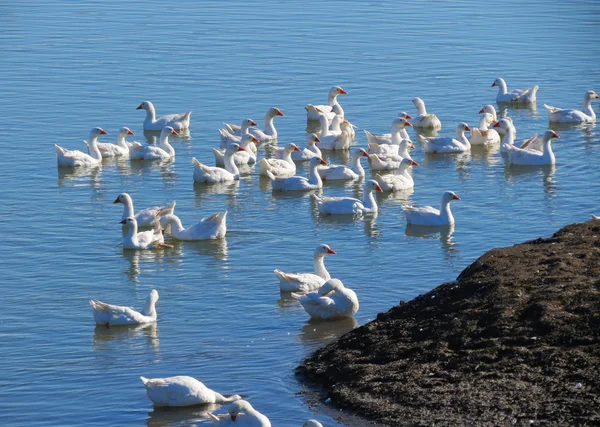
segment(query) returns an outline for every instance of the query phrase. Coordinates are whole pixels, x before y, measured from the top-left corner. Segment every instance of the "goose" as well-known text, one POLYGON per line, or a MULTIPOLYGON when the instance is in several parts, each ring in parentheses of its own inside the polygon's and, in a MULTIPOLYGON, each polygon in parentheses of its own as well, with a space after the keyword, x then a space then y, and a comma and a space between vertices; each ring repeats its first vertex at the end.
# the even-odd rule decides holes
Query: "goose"
MULTIPOLYGON (((255 127, 248 128, 248 133, 256 137, 261 142, 268 142, 278 139, 278 134, 274 124, 274 118, 278 116, 285 116, 279 108, 273 107, 266 111, 264 119, 264 128, 260 129, 255 127)), ((227 123, 224 124, 230 134, 236 136, 241 136, 242 132, 241 126, 227 123)))
MULTIPOLYGON (((247 134, 243 137, 240 145, 244 148, 244 151, 238 151, 233 153, 233 160, 236 165, 250 164, 254 164, 256 161, 256 155, 251 151, 250 144, 258 143, 259 141, 257 138, 249 134, 247 134)), ((221 149, 213 148, 212 150, 215 158, 215 162, 216 166, 224 167, 225 157, 225 149, 221 149)))
POLYGON ((542 140, 542 150, 541 152, 537 150, 525 148, 519 148, 513 145, 505 144, 506 146, 508 157, 508 162, 517 165, 546 165, 555 164, 555 156, 552 150, 551 143, 551 139, 556 138, 560 138, 558 134, 552 130, 548 129, 544 134, 542 140))
POLYGON ((439 210, 429 206, 419 208, 411 206, 405 206, 404 208, 408 224, 431 226, 442 226, 454 224, 454 219, 450 207, 450 203, 454 200, 461 200, 453 191, 447 191, 443 193, 439 210))
POLYGON ((411 140, 405 127, 412 127, 412 125, 405 117, 413 118, 411 116, 405 113, 400 113, 404 117, 397 117, 393 120, 391 133, 375 135, 366 130, 363 131, 366 134, 368 143, 374 143, 379 145, 384 144, 398 144, 402 140, 411 140))
POLYGON ((368 154, 370 161, 371 171, 380 170, 394 170, 400 168, 400 161, 397 161, 390 158, 386 158, 385 160, 377 154, 368 154))
MULTIPOLYGON (((335 115, 345 116, 344 111, 336 98, 340 95, 345 95, 349 93, 339 86, 333 86, 330 90, 328 96, 328 105, 320 105, 314 106, 320 110, 324 113, 330 122, 335 115)), ((313 110, 306 108, 307 112, 307 120, 319 120, 318 114, 313 110)))
POLYGON ((284 177, 280 178, 275 176, 269 171, 266 172, 272 182, 272 187, 273 191, 308 191, 322 188, 323 183, 317 171, 318 166, 327 164, 323 159, 314 157, 316 158, 311 159, 309 165, 309 179, 300 176, 284 177))
POLYGON ((274 273, 280 282, 280 291, 285 292, 309 292, 317 289, 322 286, 325 281, 331 279, 330 275, 325 266, 324 259, 328 254, 337 254, 329 245, 321 244, 315 249, 313 259, 314 273, 287 273, 275 268, 274 273))
MULTIPOLYGON (((231 143, 241 143, 241 135, 249 134, 249 128, 257 126, 257 124, 253 119, 248 118, 243 120, 240 127, 240 135, 236 135, 232 134, 226 129, 220 129, 219 131, 221 139, 220 148, 225 148, 231 143)), ((254 153, 258 152, 255 145, 252 150, 254 153)))
POLYGON ((412 177, 408 172, 408 168, 411 166, 419 166, 419 164, 413 160, 405 158, 400 162, 400 166, 396 174, 390 174, 384 175, 376 174, 374 178, 383 190, 393 192, 406 190, 414 187, 414 181, 412 177))
POLYGON ((224 168, 207 166, 201 163, 194 157, 192 161, 195 167, 193 178, 195 182, 206 183, 232 182, 238 180, 240 173, 232 158, 233 154, 238 151, 245 151, 245 149, 236 143, 231 143, 225 151, 224 158, 224 168))
POLYGON ((316 420, 310 419, 312 420, 307 420, 303 425, 302 427, 323 427, 323 425, 319 422, 316 420))
POLYGON ((296 172, 296 166, 291 157, 291 153, 295 151, 300 152, 300 150, 295 143, 290 143, 285 147, 283 159, 272 159, 262 158, 259 162, 259 174, 265 176, 268 172, 277 177, 286 177, 293 176, 296 172))
MULTIPOLYGON (((117 134, 116 142, 115 144, 109 143, 97 142, 97 146, 103 158, 116 157, 129 157, 130 147, 129 143, 126 140, 127 135, 136 135, 127 127, 122 127, 117 134)), ((88 149, 88 155, 90 152, 90 147, 88 141, 84 139, 84 142, 88 149)))
POLYGON ((140 143, 133 143, 130 147, 130 159, 135 160, 170 160, 175 158, 175 151, 168 141, 170 135, 179 135, 172 126, 167 126, 162 129, 159 139, 159 145, 144 145, 140 143))
POLYGON ((140 376, 141 380, 145 386, 148 397, 156 407, 181 407, 205 404, 220 404, 234 402, 240 400, 242 396, 236 395, 226 397, 219 393, 212 390, 196 379, 188 376, 178 376, 163 378, 147 378, 140 376))
POLYGON ((424 101, 420 98, 414 98, 412 101, 416 108, 418 113, 416 117, 413 119, 412 126, 419 128, 430 128, 438 131, 442 127, 441 122, 438 117, 434 114, 427 114, 426 107, 424 101))
POLYGON ((123 249, 149 249, 171 247, 171 245, 164 244, 164 238, 158 221, 155 221, 153 230, 138 232, 138 225, 136 219, 133 217, 129 217, 119 222, 124 225, 125 225, 126 231, 123 241, 123 249))
POLYGON ((223 426, 240 427, 271 427, 271 424, 268 418, 253 408, 250 403, 244 400, 238 400, 229 407, 228 416, 222 415, 218 416, 208 411, 207 415, 215 424, 223 426))
POLYGON ((456 138, 446 137, 425 137, 421 135, 418 135, 419 139, 424 145, 424 151, 430 153, 452 153, 469 151, 471 148, 471 144, 464 134, 472 129, 465 123, 459 123, 456 128, 456 138))
POLYGON ((488 128, 488 123, 496 124, 493 120, 493 116, 488 113, 482 113, 480 119, 479 128, 473 128, 471 131, 471 136, 470 141, 471 145, 492 145, 500 143, 500 136, 496 130, 492 128, 488 128))
POLYGON ((397 162, 401 161, 403 157, 404 158, 412 159, 409 152, 409 148, 414 150, 415 146, 410 140, 403 139, 397 144, 386 144, 368 143, 368 150, 369 154, 377 154, 381 160, 391 160, 397 162))
POLYGON ((330 320, 353 316, 359 310, 359 301, 354 291, 345 287, 340 279, 332 278, 325 282, 317 291, 306 294, 302 294, 292 293, 292 296, 300 301, 306 312, 314 319, 330 320))
POLYGON ((343 165, 330 165, 323 167, 319 167, 317 171, 323 181, 330 180, 351 180, 356 179, 365 175, 365 172, 360 161, 362 157, 369 157, 367 151, 362 148, 357 147, 352 152, 350 162, 350 167, 343 165))
POLYGON ((111 326, 128 325, 137 325, 149 323, 153 323, 157 321, 157 314, 155 306, 159 298, 159 293, 155 290, 151 290, 148 296, 143 310, 139 312, 129 307, 108 304, 97 300, 89 300, 96 325, 103 325, 108 328, 111 326))
POLYGON ((536 102, 536 94, 540 86, 536 85, 532 88, 527 89, 523 90, 517 89, 508 92, 507 85, 504 79, 499 77, 495 80, 491 86, 493 87, 498 86, 498 92, 496 98, 496 103, 519 103, 523 104, 534 103, 536 102))
MULTIPOLYGON (((487 122, 488 128, 492 127, 499 119, 496 110, 494 106, 490 104, 486 104, 479 112, 479 114, 487 113, 492 116, 492 120, 487 122)), ((504 138, 505 134, 505 130, 501 128, 494 129, 498 132, 502 139, 504 138)), ((513 127, 515 136, 516 136, 516 129, 513 124, 512 118, 507 116, 502 117, 509 121, 513 127)))
POLYGON ((215 214, 209 217, 203 218, 197 223, 185 229, 179 217, 174 214, 166 214, 160 218, 161 227, 166 228, 170 223, 171 227, 171 234, 175 239, 187 241, 210 240, 224 238, 227 230, 226 223, 226 219, 227 211, 215 214))
POLYGON ((183 131, 189 129, 191 111, 184 113, 166 115, 156 118, 156 113, 153 104, 149 101, 144 101, 137 107, 137 111, 142 109, 146 111, 146 117, 144 121, 143 128, 146 131, 162 131, 167 125, 179 131, 183 131))
POLYGON ((591 219, 594 221, 600 220, 600 216, 593 214, 589 214, 591 215, 591 219))
MULTIPOLYGON (((315 133, 307 134, 306 143, 306 148, 305 148, 298 152, 294 150, 291 154, 292 161, 300 161, 298 162, 308 161, 314 157, 322 157, 321 151, 316 145, 316 143, 321 141, 315 133)), ((274 147, 274 158, 279 159, 283 159, 285 154, 285 147, 274 147)))
POLYGON ((142 210, 135 214, 132 198, 128 193, 121 193, 112 204, 123 203, 124 205, 122 220, 132 217, 136 219, 138 227, 154 225, 153 224, 156 218, 169 214, 173 214, 176 203, 176 201, 172 201, 170 205, 162 206, 156 206, 142 210))
POLYGON ((598 94, 592 90, 588 90, 584 95, 582 111, 571 109, 562 109, 544 104, 544 106, 547 110, 549 115, 549 121, 559 123, 573 123, 596 122, 596 115, 591 104, 592 100, 600 98, 598 94))
POLYGON ((101 128, 97 127, 91 129, 89 135, 89 146, 88 150, 91 154, 88 154, 78 150, 69 150, 58 145, 54 144, 57 156, 57 162, 58 166, 68 166, 73 167, 82 166, 99 165, 102 161, 102 156, 97 144, 97 140, 100 135, 105 135, 108 133, 101 128))
POLYGON ((515 128, 511 121, 506 118, 499 121, 493 125, 494 129, 502 129, 505 135, 502 141, 501 148, 502 154, 507 152, 506 146, 511 145, 519 146, 521 148, 525 148, 534 149, 538 151, 542 151, 541 141, 538 137, 538 134, 528 139, 517 144, 515 141, 515 128))
POLYGON ((356 198, 346 197, 320 197, 313 195, 317 203, 319 212, 332 215, 361 215, 373 213, 377 213, 378 207, 373 192, 384 192, 376 180, 366 180, 363 189, 363 198, 362 202, 356 198))
POLYGON ((320 138, 319 147, 322 150, 345 150, 349 149, 352 139, 351 132, 352 126, 347 120, 343 120, 340 126, 342 131, 340 135, 327 134, 325 135, 321 134, 320 138))

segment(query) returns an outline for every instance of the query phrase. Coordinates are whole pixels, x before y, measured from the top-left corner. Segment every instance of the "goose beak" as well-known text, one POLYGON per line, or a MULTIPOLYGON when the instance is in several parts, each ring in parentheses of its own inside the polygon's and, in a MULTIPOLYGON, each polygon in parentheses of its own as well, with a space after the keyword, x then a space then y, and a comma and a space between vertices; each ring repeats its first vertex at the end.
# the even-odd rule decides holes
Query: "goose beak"
POLYGON ((125 225, 126 224, 126 220, 125 219, 121 221, 118 223, 125 225))
POLYGON ((117 198, 113 203, 113 204, 120 203, 121 203, 120 200, 120 199, 118 196, 117 198))
POLYGON ((107 135, 107 132, 105 130, 101 129, 100 130, 100 134, 107 135))
POLYGON ((453 196, 453 200, 461 200, 459 196, 455 195, 453 196))
POLYGON ((322 159, 320 159, 320 164, 323 165, 327 165, 327 162, 322 159))
POLYGON ((600 95, 596 94, 594 94, 593 98, 596 99, 600 98, 600 95))
POLYGON ((468 125, 465 127, 465 131, 471 131, 471 129, 468 125))
POLYGON ((171 134, 174 135, 178 135, 177 131, 173 130, 171 134))
POLYGON ((254 136, 251 136, 252 143, 253 142, 258 143, 260 142, 259 139, 254 136))
POLYGON ((500 123, 499 122, 495 122, 495 124, 491 127, 498 127, 499 128, 500 127, 500 123))
POLYGON ((314 140, 316 142, 320 142, 320 139, 317 137, 315 137, 314 140))
POLYGON ((348 92, 341 88, 340 87, 339 93, 342 94, 348 94, 348 92))
POLYGON ((130 130, 128 130, 127 135, 136 135, 130 130))
POLYGON ((231 420, 234 421, 235 421, 237 416, 235 415, 231 415, 231 420))
POLYGON ((369 155, 368 152, 367 152, 363 150, 362 152, 362 156, 365 157, 367 157, 368 159, 369 155))
POLYGON ((238 147, 238 151, 246 151, 244 147, 240 146, 238 147))
POLYGON ((278 109, 276 114, 279 116, 284 116, 284 114, 279 110, 278 109))
POLYGON ((143 109, 143 104, 141 104, 135 109, 138 110, 143 109))
POLYGON ((419 162, 418 164, 417 162, 413 160, 412 162, 411 160, 411 165, 414 166, 419 166, 419 162))
POLYGON ((485 112, 483 107, 479 112, 479 114, 481 114, 485 112))
POLYGON ((257 123, 255 121, 251 120, 250 121, 250 126, 257 126, 257 123))
POLYGON ((298 151, 299 153, 300 150, 298 146, 294 145, 294 151, 298 151))
POLYGON ((327 249, 327 254, 336 254, 336 252, 330 248, 327 249))
POLYGON ((412 119, 413 117, 408 114, 407 113, 405 118, 408 119, 412 119))
POLYGON ((556 138, 560 139, 560 136, 555 132, 553 132, 553 137, 556 138))
POLYGON ((415 147, 413 143, 411 142, 409 146, 410 147, 408 148, 415 149, 415 147))
POLYGON ((378 192, 383 192, 383 191, 380 185, 377 185, 376 190, 378 192))
POLYGON ((409 122, 405 120, 405 124, 404 122, 405 127, 413 127, 413 125, 409 122))
POLYGON ((492 87, 496 86, 496 82, 495 82, 490 86, 492 87))

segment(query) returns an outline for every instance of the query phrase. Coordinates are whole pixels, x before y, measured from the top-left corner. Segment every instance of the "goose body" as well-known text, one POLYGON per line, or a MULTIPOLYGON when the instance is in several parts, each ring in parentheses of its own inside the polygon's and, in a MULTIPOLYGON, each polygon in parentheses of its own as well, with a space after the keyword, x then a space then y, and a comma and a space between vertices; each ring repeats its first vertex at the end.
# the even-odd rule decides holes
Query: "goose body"
POLYGON ((130 159, 135 160, 171 160, 175 158, 175 150, 170 144, 168 139, 170 135, 179 135, 171 126, 167 126, 162 129, 159 139, 159 145, 146 145, 139 143, 132 143, 130 146, 130 159))
POLYGON ((185 113, 181 113, 166 115, 157 118, 155 109, 153 105, 150 101, 143 101, 137 108, 138 110, 142 109, 146 111, 146 117, 143 124, 143 129, 147 131, 159 131, 168 126, 176 130, 181 131, 189 129, 191 114, 191 110, 185 113))
POLYGON ((239 400, 231 404, 227 415, 221 415, 217 416, 208 411, 207 416, 212 420, 213 424, 225 427, 271 427, 271 424, 268 418, 253 408, 250 403, 244 400, 239 400))
POLYGON ((395 160, 389 157, 388 156, 385 160, 377 154, 369 154, 370 163, 372 171, 387 170, 394 170, 400 168, 400 161, 395 160))
POLYGON ((317 289, 321 287, 325 281, 330 279, 330 275, 325 266, 324 259, 328 254, 335 254, 337 253, 326 244, 321 244, 315 249, 313 259, 314 269, 314 273, 292 273, 286 272, 276 269, 274 273, 280 281, 280 291, 285 292, 309 292, 317 289))
POLYGON ((363 200, 361 201, 355 198, 347 197, 320 197, 313 195, 317 202, 319 212, 332 215, 363 215, 378 212, 378 207, 373 192, 381 192, 383 191, 379 184, 374 180, 366 180, 363 189, 363 200))
POLYGON ((454 224, 454 219, 450 207, 450 203, 454 200, 461 200, 454 192, 446 191, 442 196, 441 202, 439 210, 429 206, 419 208, 410 206, 404 208, 408 224, 430 226, 444 226, 454 224))
MULTIPOLYGON (((266 113, 264 119, 264 126, 262 130, 256 127, 252 127, 248 129, 248 132, 259 140, 259 142, 269 142, 277 140, 278 134, 274 124, 274 118, 278 116, 284 116, 280 109, 272 106, 266 113)), ((241 126, 225 123, 225 127, 230 134, 236 136, 242 136, 242 128, 241 126)))
POLYGON ((224 238, 227 230, 226 223, 226 219, 227 211, 215 214, 209 217, 201 219, 199 222, 185 229, 179 217, 173 214, 168 214, 161 217, 160 220, 161 227, 166 228, 167 225, 171 224, 171 234, 175 239, 187 241, 210 240, 224 238))
POLYGON ((300 149, 295 144, 291 143, 285 147, 283 159, 270 159, 264 158, 259 161, 259 173, 264 176, 270 173, 276 177, 286 177, 293 176, 296 172, 296 166, 291 156, 293 151, 300 152, 300 149))
POLYGON ((238 151, 244 151, 243 147, 236 143, 232 143, 227 148, 224 155, 224 168, 207 166, 201 163, 195 158, 191 159, 194 165, 194 174, 193 178, 195 182, 208 183, 232 182, 238 180, 240 173, 232 158, 233 154, 238 151))
MULTIPOLYGON (((235 165, 254 164, 256 161, 256 156, 254 152, 249 148, 250 144, 255 145, 253 144, 259 142, 257 138, 249 134, 245 134, 242 140, 240 145, 245 149, 241 151, 234 152, 232 158, 235 165)), ((215 162, 216 166, 224 167, 225 163, 225 153, 226 149, 221 149, 213 148, 212 150, 215 158, 215 162)))
POLYGON ((320 141, 318 145, 321 150, 345 150, 349 149, 352 141, 352 134, 351 132, 352 126, 347 120, 343 120, 341 124, 341 132, 339 135, 329 134, 322 135, 319 137, 320 141))
POLYGON ((126 234, 123 240, 123 249, 152 249, 164 247, 170 247, 164 244, 164 238, 158 221, 155 221, 153 230, 138 232, 138 227, 137 222, 134 217, 129 217, 119 222, 126 226, 126 234))
POLYGON ((323 183, 317 171, 318 165, 326 165, 326 162, 319 158, 314 158, 310 160, 309 169, 309 177, 307 178, 299 176, 286 177, 280 178, 275 176, 269 171, 266 172, 272 182, 272 187, 273 191, 308 191, 322 188, 323 183))
POLYGON ((113 203, 120 203, 124 204, 122 220, 126 220, 128 217, 132 217, 136 219, 137 225, 138 227, 147 226, 151 226, 158 217, 169 214, 173 214, 176 203, 174 200, 170 205, 162 206, 156 206, 139 211, 136 215, 134 212, 134 207, 132 199, 128 193, 121 193, 113 203))
POLYGON ((186 376, 177 376, 165 378, 153 378, 149 379, 142 376, 140 378, 144 385, 148 396, 155 406, 160 407, 181 407, 205 404, 218 404, 234 402, 242 398, 238 395, 234 395, 227 397, 205 386, 203 383, 192 377, 186 376))
POLYGON ((402 140, 410 140, 410 137, 405 127, 410 127, 413 125, 406 119, 413 118, 408 113, 402 112, 393 120, 391 133, 375 135, 366 130, 363 131, 366 134, 368 143, 374 143, 379 145, 384 144, 392 144, 397 145, 402 140))
MULTIPOLYGON (((127 135, 135 135, 130 129, 126 127, 122 127, 117 134, 116 144, 109 143, 97 142, 97 146, 103 158, 118 157, 124 158, 129 157, 130 148, 130 144, 126 140, 127 135)), ((90 147, 88 141, 84 140, 84 142, 88 148, 88 154, 90 154, 90 147)))
POLYGON ((541 151, 525 148, 519 148, 513 145, 505 144, 506 146, 508 157, 508 162, 517 165, 546 165, 555 164, 555 156, 551 147, 551 139, 556 138, 560 138, 558 134, 552 130, 548 130, 543 134, 542 145, 543 149, 541 151))
MULTIPOLYGON (((328 94, 328 105, 315 105, 314 107, 321 111, 326 116, 329 121, 331 121, 335 115, 344 116, 344 111, 339 103, 337 97, 340 95, 344 95, 348 93, 342 88, 338 86, 333 86, 330 90, 328 94)), ((307 108, 307 120, 319 120, 318 112, 307 108)))
POLYGON ((508 151, 507 146, 512 145, 517 146, 521 148, 527 148, 532 150, 542 151, 542 146, 541 139, 536 135, 526 140, 519 143, 515 142, 515 128, 511 121, 506 118, 499 121, 493 125, 494 129, 498 129, 504 131, 504 138, 502 139, 501 150, 502 153, 506 153, 508 151))
POLYGON ((57 162, 58 166, 67 166, 71 167, 100 165, 102 161, 102 156, 97 144, 98 144, 97 138, 101 135, 105 135, 108 133, 101 128, 91 128, 89 135, 89 145, 88 150, 90 154, 77 150, 69 150, 55 144, 55 148, 57 156, 57 162))
POLYGON ((594 91, 590 90, 584 96, 583 103, 583 107, 581 111, 573 109, 562 109, 544 104, 544 106, 548 112, 550 122, 563 123, 577 123, 596 122, 596 115, 591 104, 592 100, 600 98, 594 91))
MULTIPOLYGON (((490 114, 491 118, 487 123, 488 129, 494 125, 499 119, 495 108, 492 104, 487 104, 479 111, 479 115, 485 113, 490 114)), ((505 135, 505 130, 502 128, 495 128, 495 129, 501 137, 503 139, 505 135)), ((503 118, 510 122, 510 123, 513 128, 516 137, 516 129, 513 124, 511 117, 505 116, 503 118)))
POLYGON ((330 180, 350 180, 365 176, 365 172, 360 162, 362 157, 369 157, 369 154, 362 148, 357 147, 352 152, 350 163, 352 163, 350 167, 343 165, 330 165, 322 167, 319 167, 317 171, 323 181, 330 180))
POLYGON ((469 151, 471 147, 471 142, 465 137, 465 132, 471 130, 469 126, 465 123, 458 123, 456 130, 456 138, 446 137, 425 137, 419 134, 419 139, 424 145, 424 151, 430 153, 452 153, 469 151))
MULTIPOLYGON (((249 128, 257 126, 257 123, 253 120, 249 118, 243 120, 241 124, 239 133, 232 133, 227 129, 220 129, 219 132, 221 139, 220 148, 226 148, 229 144, 234 143, 240 143, 242 139, 241 136, 249 133, 249 128)), ((255 144, 253 148, 252 146, 252 151, 256 154, 257 150, 255 144)))
MULTIPOLYGON (((322 157, 321 150, 317 147, 316 143, 321 141, 315 133, 307 134, 306 144, 306 148, 299 151, 294 150, 291 154, 292 160, 298 162, 308 161, 315 157, 322 157)), ((285 147, 274 147, 274 158, 279 159, 283 159, 285 155, 285 147)))
POLYGON ((380 159, 384 161, 391 160, 394 162, 400 162, 404 158, 412 159, 409 152, 410 148, 414 149, 415 147, 411 141, 404 139, 397 144, 378 144, 372 142, 368 143, 368 150, 369 154, 377 154, 380 159))
POLYGON ((488 123, 494 123, 492 114, 486 113, 482 113, 480 119, 479 128, 473 128, 471 131, 471 136, 470 141, 471 145, 494 145, 500 143, 500 136, 496 130, 492 128, 488 128, 488 123))
POLYGON ((347 317, 351 317, 359 310, 359 302, 355 292, 350 289, 346 288, 340 280, 333 278, 324 283, 317 291, 302 295, 298 294, 291 294, 298 299, 311 318, 327 320, 337 319, 347 317))
POLYGON ((532 88, 527 89, 523 90, 519 89, 515 89, 509 92, 505 80, 501 78, 498 78, 493 82, 492 87, 498 86, 498 92, 496 98, 496 103, 511 103, 530 104, 536 102, 536 95, 539 88, 537 85, 532 88))
POLYGON ((387 191, 394 192, 406 190, 414 187, 414 181, 412 177, 408 172, 408 167, 413 166, 420 166, 417 162, 407 158, 403 158, 399 168, 395 174, 390 174, 384 175, 376 174, 374 179, 380 186, 383 191, 387 191))
POLYGON ((438 130, 442 128, 441 122, 435 114, 431 114, 427 113, 426 107, 424 101, 419 98, 414 98, 412 101, 416 108, 418 113, 411 122, 414 127, 419 128, 425 128, 429 129, 438 130))
POLYGON ((157 318, 157 314, 155 308, 156 303, 159 298, 157 290, 152 290, 148 296, 143 310, 139 312, 129 307, 114 305, 101 302, 97 300, 90 300, 90 304, 92 309, 94 319, 96 324, 108 327, 122 325, 136 325, 156 322, 157 318))

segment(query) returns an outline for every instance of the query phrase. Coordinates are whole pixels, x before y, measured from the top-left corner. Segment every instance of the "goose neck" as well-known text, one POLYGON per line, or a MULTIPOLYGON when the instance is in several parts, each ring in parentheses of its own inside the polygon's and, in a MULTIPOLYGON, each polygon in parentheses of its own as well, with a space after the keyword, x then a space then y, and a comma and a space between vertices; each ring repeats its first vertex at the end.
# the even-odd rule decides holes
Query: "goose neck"
POLYGON ((319 165, 320 164, 316 163, 312 165, 311 166, 309 170, 309 180, 308 178, 309 183, 313 185, 317 185, 320 189, 322 186, 322 180, 319 174, 318 173, 318 169, 319 165))
POLYGON ((152 318, 156 318, 157 315, 155 307, 155 301, 151 298, 153 297, 148 297, 147 301, 146 301, 144 309, 142 313, 144 315, 152 318))
POLYGON ((169 141, 169 137, 167 133, 167 135, 161 135, 163 134, 160 135, 159 146, 165 151, 172 157, 175 156, 175 152, 174 148, 170 145, 169 141))
POLYGON ((353 154, 351 160, 351 167, 352 171, 356 173, 360 176, 364 176, 365 173, 361 163, 362 152, 357 154, 353 154))
POLYGON ((497 87, 498 85, 499 94, 504 95, 508 93, 506 82, 502 79, 498 79, 497 87))
POLYGON ((126 135, 128 134, 123 133, 119 133, 117 137, 116 144, 116 145, 121 147, 127 149, 129 148, 126 142, 126 135))
POLYGON ((125 242, 129 242, 132 244, 129 246, 134 246, 134 247, 139 245, 139 242, 137 236, 138 232, 138 228, 136 223, 130 223, 128 229, 127 227, 125 238, 124 236, 124 240, 125 242))
POLYGON ((90 156, 97 160, 102 160, 102 156, 97 144, 98 142, 98 137, 99 136, 95 135, 94 136, 90 135, 90 138, 89 149, 88 149, 90 156))
POLYGON ((224 157, 224 164, 225 170, 226 170, 235 176, 239 176, 239 170, 237 166, 235 164, 233 157, 234 152, 227 150, 226 151, 224 157))
POLYGON ((323 114, 319 114, 319 118, 321 131, 321 137, 327 136, 331 134, 330 130, 329 129, 329 123, 327 117, 323 114))
POLYGON ((373 190, 367 190, 365 189, 363 196, 363 205, 367 208, 374 212, 376 212, 378 209, 374 194, 373 195, 373 190))
POLYGON ((447 223, 450 224, 454 223, 454 219, 451 210, 450 205, 451 201, 442 199, 441 205, 440 208, 440 216, 443 221, 443 223, 447 223))
POLYGON ((331 278, 329 273, 326 268, 324 263, 325 255, 321 253, 315 253, 313 260, 314 262, 314 266, 315 274, 321 277, 326 280, 328 280, 331 278))
POLYGON ((596 119, 596 115, 594 110, 592 106, 592 99, 590 98, 586 95, 585 99, 584 97, 582 112, 589 116, 594 120, 596 119))
POLYGON ((272 113, 267 113, 264 118, 264 132, 269 135, 273 135, 275 133, 274 118, 275 116, 272 115, 272 113))

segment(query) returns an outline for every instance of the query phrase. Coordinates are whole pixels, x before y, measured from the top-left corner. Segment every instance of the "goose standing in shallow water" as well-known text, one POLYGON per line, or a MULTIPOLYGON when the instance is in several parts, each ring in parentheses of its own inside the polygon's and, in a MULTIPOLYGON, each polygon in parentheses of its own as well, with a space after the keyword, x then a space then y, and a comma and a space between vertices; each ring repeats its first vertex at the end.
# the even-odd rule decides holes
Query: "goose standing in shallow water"
MULTIPOLYGON (((109 143, 97 142, 97 146, 103 158, 116 157, 126 158, 129 157, 130 149, 130 144, 126 140, 127 135, 135 135, 128 127, 122 127, 117 134, 116 142, 115 144, 109 143)), ((88 148, 88 154, 90 154, 90 147, 88 141, 84 139, 84 142, 88 148)))
POLYGON ((273 270, 280 282, 280 290, 283 292, 309 292, 317 289, 322 286, 325 281, 330 279, 330 275, 325 266, 324 259, 327 255, 337 253, 326 244, 321 244, 315 249, 313 259, 314 273, 287 273, 277 269, 273 270))
POLYGON ((500 77, 495 80, 491 86, 493 87, 498 86, 498 92, 496 98, 496 103, 511 103, 530 104, 536 102, 536 94, 539 88, 537 85, 532 88, 526 89, 525 90, 515 89, 509 92, 508 92, 506 81, 500 77))
POLYGON ((232 158, 233 154, 238 151, 244 151, 245 149, 236 143, 232 143, 226 148, 224 156, 224 168, 207 166, 201 163, 194 157, 192 161, 194 165, 194 173, 193 178, 195 182, 205 183, 209 183, 232 182, 238 180, 240 173, 232 158))
POLYGON ((271 427, 271 424, 268 418, 253 408, 250 403, 244 400, 238 400, 231 405, 228 412, 228 416, 217 416, 209 412, 207 414, 214 424, 223 426, 240 427, 271 427))
POLYGON ((317 171, 318 166, 327 164, 323 159, 314 157, 316 158, 311 159, 309 165, 309 177, 307 178, 299 176, 285 177, 280 178, 275 176, 269 171, 267 171, 267 176, 271 179, 273 191, 308 191, 322 188, 323 183, 317 171))
POLYGON ((138 227, 136 219, 132 217, 129 217, 119 222, 126 227, 126 234, 123 239, 123 249, 145 249, 166 248, 173 247, 164 243, 164 238, 158 220, 155 221, 153 230, 138 232, 138 227))
POLYGON ((408 167, 413 166, 420 166, 417 162, 407 158, 403 158, 399 168, 395 174, 388 174, 384 175, 376 174, 374 178, 378 183, 384 192, 389 191, 393 192, 406 190, 414 187, 414 181, 412 177, 408 172, 408 167))
POLYGON ((142 376, 140 378, 145 386, 148 397, 156 407, 181 407, 205 404, 218 404, 234 402, 241 399, 241 396, 237 395, 226 397, 205 386, 203 383, 192 377, 186 376, 177 376, 165 378, 153 378, 149 379, 142 376))
POLYGON ((189 129, 189 125, 191 116, 191 111, 184 113, 173 114, 162 116, 157 118, 154 106, 150 101, 143 101, 137 108, 137 110, 142 109, 146 111, 146 117, 143 124, 143 129, 146 131, 161 131, 164 127, 169 126, 177 130, 181 131, 189 129))
POLYGON ((173 214, 168 214, 161 217, 160 220, 161 227, 166 228, 170 223, 171 227, 171 234, 175 239, 187 241, 210 240, 224 238, 227 230, 226 223, 226 219, 227 211, 215 214, 209 217, 201 219, 199 222, 185 229, 179 217, 173 214))
POLYGON ((361 201, 355 198, 347 197, 320 197, 313 195, 318 205, 318 212, 333 215, 363 215, 373 213, 377 213, 378 207, 373 192, 384 192, 376 180, 366 180, 363 189, 363 200, 361 201))
POLYGON ((91 129, 89 135, 89 143, 88 150, 90 154, 88 154, 78 150, 68 150, 54 143, 57 156, 57 162, 58 166, 71 166, 69 167, 100 165, 102 161, 102 156, 97 144, 97 140, 100 135, 105 135, 108 133, 101 128, 97 127, 91 129))
POLYGON ((94 319, 96 324, 107 326, 105 327, 124 325, 136 325, 156 322, 157 318, 157 314, 155 306, 159 298, 157 290, 152 290, 148 296, 143 310, 139 312, 129 307, 114 305, 101 302, 97 300, 90 300, 90 304, 92 309, 94 319))
POLYGON ((505 144, 506 146, 508 157, 508 162, 517 165, 548 165, 555 164, 555 156, 551 147, 551 139, 556 138, 560 138, 558 134, 552 130, 548 129, 544 134, 542 140, 542 150, 541 152, 537 150, 525 148, 525 149, 516 147, 512 145, 505 144))
POLYGON ((409 206, 404 207, 407 221, 409 224, 431 226, 442 226, 454 224, 454 219, 450 207, 450 203, 454 200, 461 200, 453 191, 447 191, 443 193, 439 210, 429 206, 427 206, 420 208, 409 206))
POLYGON ((120 203, 124 204, 122 219, 123 221, 129 217, 135 218, 139 227, 146 226, 151 226, 158 217, 168 214, 173 214, 176 203, 174 200, 170 205, 160 207, 156 206, 139 211, 136 215, 134 212, 134 207, 132 199, 128 193, 121 193, 113 203, 115 204, 120 203))
POLYGON ((355 292, 345 287, 340 279, 332 278, 327 281, 317 291, 306 294, 300 294, 292 293, 292 296, 299 300, 302 305, 311 318, 316 319, 330 320, 353 316, 359 310, 359 302, 355 292))
POLYGON ((596 115, 591 104, 592 100, 600 98, 598 94, 592 90, 585 92, 583 103, 582 111, 571 109, 562 109, 544 104, 544 106, 547 110, 549 115, 549 121, 559 123, 575 123, 596 122, 596 115))
POLYGON ((177 136, 178 134, 172 127, 168 126, 163 128, 159 137, 159 145, 144 145, 138 142, 130 144, 130 159, 135 160, 170 160, 175 158, 175 150, 170 144, 168 139, 171 134, 177 136))
POLYGON ((472 129, 465 123, 459 123, 456 128, 456 138, 448 137, 425 137, 421 135, 418 135, 419 139, 424 145, 424 151, 428 153, 452 153, 469 151, 471 148, 471 144, 464 134, 472 129))
POLYGON ((435 130, 438 130, 442 128, 441 122, 438 117, 434 114, 428 114, 426 108, 424 101, 420 98, 414 98, 412 101, 416 108, 418 113, 412 122, 413 127, 420 128, 427 128, 435 130))

